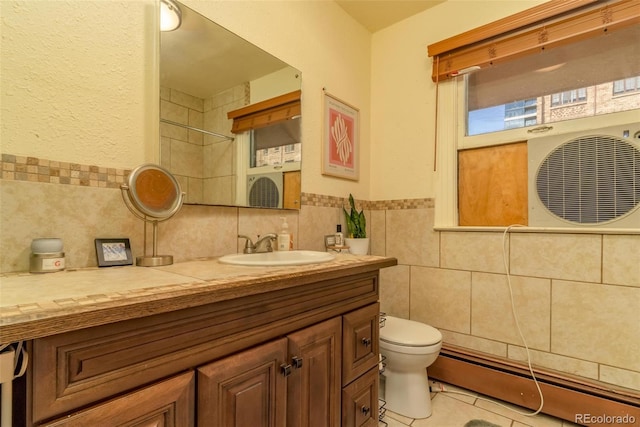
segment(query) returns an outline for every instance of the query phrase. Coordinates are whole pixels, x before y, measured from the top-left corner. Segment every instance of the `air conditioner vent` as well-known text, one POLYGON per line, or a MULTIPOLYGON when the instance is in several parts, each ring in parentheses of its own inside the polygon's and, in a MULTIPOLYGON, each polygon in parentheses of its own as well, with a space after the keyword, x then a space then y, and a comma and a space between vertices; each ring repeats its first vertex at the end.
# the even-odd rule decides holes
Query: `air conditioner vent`
POLYGON ((640 204, 640 150, 623 140, 614 137, 596 135, 577 138, 567 142, 554 150, 542 163, 537 173, 536 186, 539 198, 547 209, 559 217, 569 221, 584 224, 598 224, 616 219, 630 212, 640 204))
POLYGON ((536 226, 571 226, 640 227, 640 145, 630 137, 629 126, 579 133, 572 136, 555 136, 530 140, 529 145, 530 178, 529 183, 529 202, 530 206, 529 225, 536 226))
POLYGON ((248 178, 248 204, 253 207, 274 208, 282 208, 282 199, 283 177, 282 172, 275 172, 277 173, 272 173, 257 175, 250 175, 248 178))

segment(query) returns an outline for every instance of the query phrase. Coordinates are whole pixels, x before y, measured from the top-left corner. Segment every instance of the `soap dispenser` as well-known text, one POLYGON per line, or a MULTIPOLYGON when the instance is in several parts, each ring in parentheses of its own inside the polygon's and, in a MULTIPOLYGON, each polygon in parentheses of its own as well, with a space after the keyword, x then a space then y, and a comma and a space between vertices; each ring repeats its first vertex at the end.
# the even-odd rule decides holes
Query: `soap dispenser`
POLYGON ((283 221, 280 232, 278 233, 277 237, 278 251, 288 251, 292 249, 292 237, 289 231, 289 227, 285 217, 280 217, 283 221))

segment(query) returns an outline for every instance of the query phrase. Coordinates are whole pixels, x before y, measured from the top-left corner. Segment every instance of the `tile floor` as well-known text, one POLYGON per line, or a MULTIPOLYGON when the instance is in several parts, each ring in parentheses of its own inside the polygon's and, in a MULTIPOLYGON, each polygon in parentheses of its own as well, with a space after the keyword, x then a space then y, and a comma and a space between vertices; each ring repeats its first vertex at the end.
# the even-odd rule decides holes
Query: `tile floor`
MULTIPOLYGON (((387 410, 383 421, 390 427, 462 427, 471 420, 483 420, 504 427, 573 427, 578 425, 573 423, 542 414, 531 417, 522 415, 503 407, 479 398, 486 398, 522 412, 531 412, 530 410, 506 403, 469 391, 445 384, 445 389, 469 394, 467 395, 448 393, 432 393, 432 414, 429 418, 421 419, 411 419, 387 410)), ((381 397, 384 397, 384 384, 381 380, 380 389, 381 397)), ((385 423, 380 422, 378 427, 384 427, 385 423)))

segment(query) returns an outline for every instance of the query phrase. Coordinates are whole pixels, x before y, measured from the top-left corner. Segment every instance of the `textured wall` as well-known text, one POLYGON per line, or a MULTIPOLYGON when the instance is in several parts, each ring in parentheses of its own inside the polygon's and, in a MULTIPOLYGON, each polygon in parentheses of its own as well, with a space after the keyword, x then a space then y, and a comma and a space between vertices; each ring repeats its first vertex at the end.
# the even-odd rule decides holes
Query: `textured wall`
POLYGON ((154 158, 148 145, 157 143, 157 121, 152 119, 158 103, 157 83, 153 73, 155 52, 155 2, 151 0, 133 1, 1 1, 0 8, 2 19, 2 51, 1 76, 2 152, 11 154, 112 167, 131 167, 154 158))

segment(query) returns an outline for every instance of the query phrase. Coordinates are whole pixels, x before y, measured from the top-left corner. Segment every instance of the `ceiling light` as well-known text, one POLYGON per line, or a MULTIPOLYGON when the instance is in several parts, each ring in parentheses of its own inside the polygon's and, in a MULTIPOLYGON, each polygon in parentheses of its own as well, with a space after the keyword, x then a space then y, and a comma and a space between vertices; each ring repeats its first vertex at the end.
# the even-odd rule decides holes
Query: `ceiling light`
POLYGON ((172 31, 176 29, 180 26, 181 22, 181 11, 177 4, 172 0, 160 0, 160 27, 161 31, 172 31))

